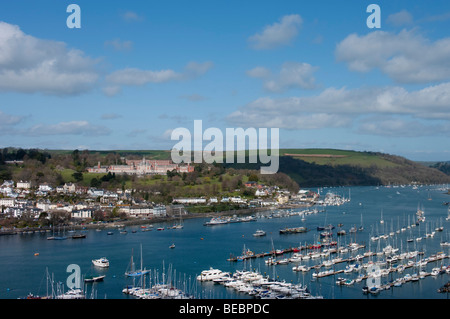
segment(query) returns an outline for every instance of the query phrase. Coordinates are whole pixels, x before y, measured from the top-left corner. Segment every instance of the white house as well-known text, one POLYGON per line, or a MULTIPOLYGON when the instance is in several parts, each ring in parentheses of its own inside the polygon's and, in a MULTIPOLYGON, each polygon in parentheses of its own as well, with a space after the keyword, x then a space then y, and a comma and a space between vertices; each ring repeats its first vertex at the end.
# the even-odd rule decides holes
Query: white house
POLYGON ((104 190, 100 189, 90 188, 87 193, 88 193, 89 196, 94 197, 104 196, 104 190))
POLYGON ((88 218, 92 218, 92 210, 88 209, 82 209, 80 210, 73 210, 71 213, 71 217, 74 218, 79 218, 83 219, 88 218))
POLYGON ((257 189, 255 192, 255 196, 266 196, 268 195, 268 191, 263 189, 257 189))
POLYGON ((15 199, 13 198, 1 198, 0 201, 0 206, 9 207, 13 207, 15 204, 15 199))
POLYGON ((21 181, 17 182, 17 183, 16 187, 22 189, 30 189, 31 187, 31 182, 27 181, 21 181))
POLYGON ((47 183, 43 183, 45 184, 40 184, 39 187, 39 191, 44 192, 49 192, 53 191, 53 187, 52 187, 47 183))
POLYGON ((64 187, 63 185, 64 191, 64 192, 75 193, 76 191, 76 185, 72 183, 65 183, 64 187))

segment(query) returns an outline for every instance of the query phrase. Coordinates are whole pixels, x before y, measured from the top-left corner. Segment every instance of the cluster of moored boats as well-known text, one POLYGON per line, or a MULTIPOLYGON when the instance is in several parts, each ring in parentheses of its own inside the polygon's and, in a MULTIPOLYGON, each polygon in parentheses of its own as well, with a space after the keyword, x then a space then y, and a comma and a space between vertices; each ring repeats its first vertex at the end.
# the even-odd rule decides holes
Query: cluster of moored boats
POLYGON ((286 283, 288 282, 282 281, 274 280, 255 271, 237 271, 233 273, 225 272, 218 269, 211 268, 203 271, 197 276, 197 280, 204 282, 210 281, 216 284, 220 284, 228 288, 233 289, 237 292, 247 294, 256 298, 267 299, 322 299, 322 296, 312 296, 307 287, 300 284, 286 283))
POLYGON ((214 217, 209 221, 204 223, 204 226, 211 226, 228 224, 233 223, 248 222, 255 221, 258 219, 254 216, 245 216, 241 217, 235 216, 224 216, 222 217, 214 217))
POLYGON ((156 284, 148 288, 140 287, 128 286, 121 291, 124 293, 136 297, 140 299, 191 299, 194 297, 188 294, 179 289, 167 284, 156 284))

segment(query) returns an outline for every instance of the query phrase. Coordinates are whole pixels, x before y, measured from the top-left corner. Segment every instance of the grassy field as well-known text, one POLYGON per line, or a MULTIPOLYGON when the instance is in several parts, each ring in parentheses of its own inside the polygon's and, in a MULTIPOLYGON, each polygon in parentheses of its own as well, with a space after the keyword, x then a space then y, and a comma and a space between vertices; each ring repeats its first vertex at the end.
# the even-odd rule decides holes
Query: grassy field
MULTIPOLYGON (((327 149, 318 149, 313 148, 309 149, 279 149, 279 156, 291 156, 295 158, 303 160, 309 163, 314 163, 320 165, 354 165, 364 167, 369 167, 374 165, 381 168, 386 167, 395 167, 399 165, 383 158, 374 153, 366 152, 360 152, 347 150, 327 149), (301 154, 309 155, 307 156, 301 156, 301 154)), ((169 150, 120 150, 102 151, 90 150, 89 153, 97 153, 105 156, 110 153, 117 153, 124 157, 135 156, 143 157, 144 155, 147 159, 164 160, 172 158, 169 150)), ((73 151, 66 150, 50 150, 49 153, 58 154, 68 154, 73 151)), ((245 152, 245 155, 248 156, 248 150, 236 152, 236 155, 245 152)))
POLYGON ((311 163, 315 163, 319 165, 329 165, 333 166, 338 165, 353 165, 363 167, 369 167, 374 165, 380 168, 389 167, 395 167, 399 165, 397 164, 382 158, 375 154, 367 152, 363 152, 329 149, 280 149, 280 155, 285 156, 290 156, 311 163), (303 154, 307 155, 309 156, 300 156, 303 154), (328 154, 331 157, 327 157, 328 154), (317 155, 319 156, 312 156, 317 155))

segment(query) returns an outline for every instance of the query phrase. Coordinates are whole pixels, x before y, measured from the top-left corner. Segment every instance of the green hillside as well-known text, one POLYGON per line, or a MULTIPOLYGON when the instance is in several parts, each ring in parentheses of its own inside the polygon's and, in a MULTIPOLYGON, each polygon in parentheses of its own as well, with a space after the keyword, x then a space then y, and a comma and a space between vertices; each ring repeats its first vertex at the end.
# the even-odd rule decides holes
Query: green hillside
MULTIPOLYGON (((287 175, 301 187, 332 186, 367 185, 407 184, 414 182, 427 184, 450 183, 450 177, 444 170, 447 166, 437 165, 433 167, 409 160, 399 156, 381 153, 331 149, 280 149, 279 154, 279 172, 287 175)), ((41 182, 47 181, 56 184, 67 182, 81 182, 85 185, 101 185, 107 178, 102 174, 88 173, 86 169, 98 164, 105 165, 124 164, 124 158, 131 159, 139 159, 144 156, 148 159, 170 159, 170 151, 164 150, 115 150, 107 151, 85 150, 81 151, 57 150, 24 150, 15 148, 1 149, 0 168, 0 180, 13 178, 41 182), (1 162, 10 160, 25 160, 24 164, 6 165, 1 162)), ((227 163, 219 164, 220 167, 226 168, 253 170, 258 173, 262 163, 251 164, 246 158, 245 163, 239 164, 235 163, 231 164, 227 163)), ((196 182, 195 192, 198 193, 200 185, 213 186, 217 181, 213 178, 206 182, 200 179, 196 182)), ((122 177, 118 186, 130 186, 130 178, 122 177)), ((143 183, 145 187, 160 181, 154 180, 143 183)), ((200 169, 205 169, 205 164, 200 169)), ((210 170, 215 165, 210 165, 210 170)))

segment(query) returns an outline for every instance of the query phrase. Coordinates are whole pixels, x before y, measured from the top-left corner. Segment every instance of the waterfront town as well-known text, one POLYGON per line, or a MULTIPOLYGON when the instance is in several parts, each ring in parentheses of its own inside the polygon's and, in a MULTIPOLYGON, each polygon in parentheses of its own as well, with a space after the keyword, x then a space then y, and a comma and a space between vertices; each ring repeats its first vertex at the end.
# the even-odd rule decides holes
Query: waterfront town
MULTIPOLYGON (((57 225, 77 226, 117 220, 135 222, 145 220, 160 220, 183 217, 191 217, 190 208, 198 206, 211 206, 223 204, 243 212, 254 211, 261 209, 287 207, 310 206, 319 198, 319 194, 313 191, 300 189, 297 193, 273 185, 267 186, 255 181, 249 181, 242 184, 241 188, 249 189, 252 196, 219 196, 177 197, 173 198, 171 203, 159 203, 135 197, 135 190, 126 188, 108 189, 82 186, 72 182, 61 185, 53 185, 47 182, 38 184, 27 181, 4 180, 0 187, 1 231, 18 231, 36 227, 51 227, 57 225)), ((162 166, 183 172, 184 170, 167 161, 151 161, 143 159, 138 161, 127 160, 127 165, 87 168, 89 172, 102 174, 111 173, 145 175, 157 171, 163 176, 162 166)), ((190 171, 187 165, 185 171, 190 171)))

